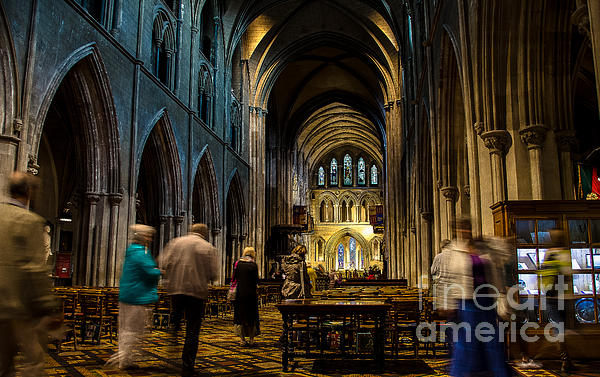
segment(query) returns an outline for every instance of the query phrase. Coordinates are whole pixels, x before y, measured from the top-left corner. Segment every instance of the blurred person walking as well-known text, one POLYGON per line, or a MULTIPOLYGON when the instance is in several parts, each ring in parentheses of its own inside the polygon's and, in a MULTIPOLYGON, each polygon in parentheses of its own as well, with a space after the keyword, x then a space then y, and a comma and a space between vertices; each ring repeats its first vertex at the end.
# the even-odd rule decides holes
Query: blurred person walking
POLYGON ((237 261, 235 265, 232 280, 237 282, 237 289, 234 304, 234 321, 236 334, 241 337, 241 346, 252 346, 254 343, 254 337, 260 334, 258 303, 257 289, 258 281, 258 268, 255 262, 256 253, 254 247, 245 247, 242 258, 237 261), (249 337, 249 341, 245 340, 249 337))
POLYGON ((489 255, 483 255, 487 248, 485 242, 472 239, 470 219, 463 218, 456 221, 456 225, 458 237, 449 246, 448 257, 444 256, 443 260, 447 259, 452 263, 442 263, 439 284, 442 297, 437 301, 443 311, 456 320, 453 330, 453 339, 454 343, 452 351, 451 375, 457 377, 463 377, 481 374, 497 377, 506 377, 510 375, 503 347, 499 341, 499 330, 495 299, 492 295, 491 286, 497 287, 502 284, 497 271, 489 255), (485 332, 485 340, 477 326, 483 326, 491 331, 485 332))
POLYGON ((45 264, 44 234, 43 229, 45 222, 41 217, 28 210, 29 203, 37 186, 37 178, 22 172, 16 172, 11 175, 8 183, 9 197, 0 204, 0 230, 0 294, 2 298, 0 302, 0 376, 15 376, 14 359, 20 346, 24 356, 24 366, 21 376, 38 376, 42 374, 45 360, 45 345, 48 339, 47 332, 55 321, 51 319, 58 309, 58 302, 52 292, 51 284, 45 264))
POLYGON ((285 299, 302 299, 312 297, 310 287, 310 280, 305 261, 305 256, 307 251, 306 247, 302 245, 298 245, 292 250, 291 254, 282 258, 282 265, 283 271, 286 277, 282 287, 282 294, 285 299))
POLYGON ((316 270, 312 267, 311 263, 307 264, 307 273, 309 277, 310 289, 311 297, 316 291, 316 287, 317 275, 316 270))
POLYGON ((157 285, 161 274, 153 258, 149 248, 155 232, 154 227, 138 224, 129 227, 131 242, 126 251, 119 287, 119 349, 108 361, 107 365, 117 365, 121 369, 130 369, 138 367, 135 362, 140 353, 144 336, 151 327, 153 304, 158 301, 157 285))
POLYGON ((545 293, 546 307, 546 315, 548 321, 557 324, 560 329, 553 328, 553 336, 559 335, 560 339, 558 343, 561 362, 561 372, 569 372, 574 368, 568 350, 564 332, 566 324, 566 304, 565 299, 572 299, 573 295, 567 283, 572 275, 572 270, 570 252, 566 247, 565 235, 563 229, 553 229, 549 231, 552 247, 546 251, 544 259, 542 263, 540 272, 542 283, 542 289, 545 293))
POLYGON ((217 251, 208 241, 209 230, 206 224, 193 224, 188 235, 176 238, 169 242, 162 253, 161 267, 165 273, 165 285, 167 292, 171 297, 173 306, 173 312, 171 318, 171 330, 175 335, 179 331, 181 319, 185 314, 186 324, 185 341, 182 353, 182 376, 191 376, 196 375, 194 370, 199 340, 199 333, 204 313, 205 302, 208 297, 208 284, 218 278, 217 251))

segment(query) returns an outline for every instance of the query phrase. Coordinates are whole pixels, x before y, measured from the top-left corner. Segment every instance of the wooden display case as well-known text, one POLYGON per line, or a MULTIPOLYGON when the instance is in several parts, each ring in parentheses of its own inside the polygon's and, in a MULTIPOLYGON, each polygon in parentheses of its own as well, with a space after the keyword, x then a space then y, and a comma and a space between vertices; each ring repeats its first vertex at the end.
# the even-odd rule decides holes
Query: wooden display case
POLYGON ((530 299, 536 300, 535 310, 528 311, 529 321, 547 322, 544 311, 540 305, 543 301, 544 293, 539 291, 540 283, 539 273, 547 249, 551 247, 549 230, 553 228, 564 229, 566 237, 564 247, 570 251, 569 257, 573 275, 566 280, 569 290, 567 309, 567 327, 598 327, 600 310, 599 306, 600 288, 600 201, 503 201, 495 204, 491 207, 493 214, 495 236, 514 237, 515 283, 519 283, 521 300, 530 299))

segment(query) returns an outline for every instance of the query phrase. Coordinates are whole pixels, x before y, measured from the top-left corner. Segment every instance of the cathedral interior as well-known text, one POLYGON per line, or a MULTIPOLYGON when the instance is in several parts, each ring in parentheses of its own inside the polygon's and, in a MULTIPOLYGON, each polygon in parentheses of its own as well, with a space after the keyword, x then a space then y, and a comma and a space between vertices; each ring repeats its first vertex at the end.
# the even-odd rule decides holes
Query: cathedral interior
MULTIPOLYGON (((273 269, 295 244, 307 246, 306 263, 327 273, 341 273, 344 278, 363 277, 375 268, 385 277, 425 291, 431 284, 431 265, 443 241, 457 238, 455 220, 469 216, 474 237, 516 236, 518 263, 530 254, 541 257, 543 221, 585 227, 581 242, 571 235, 572 253, 584 259, 573 281, 593 314, 582 321, 597 335, 600 292, 600 264, 593 255, 600 252, 600 183, 600 3, 592 0, 90 0, 0 0, 0 179, 2 186, 13 170, 27 171, 41 178, 42 186, 30 207, 49 224, 55 262, 69 271, 54 277, 56 286, 117 287, 128 242, 128 226, 137 222, 157 229, 151 249, 156 258, 170 240, 186 233, 191 223, 206 223, 219 256, 218 286, 228 284, 233 265, 247 245, 256 248, 260 278, 269 280, 273 269)), ((519 266, 519 283, 536 290, 536 266, 519 266)))

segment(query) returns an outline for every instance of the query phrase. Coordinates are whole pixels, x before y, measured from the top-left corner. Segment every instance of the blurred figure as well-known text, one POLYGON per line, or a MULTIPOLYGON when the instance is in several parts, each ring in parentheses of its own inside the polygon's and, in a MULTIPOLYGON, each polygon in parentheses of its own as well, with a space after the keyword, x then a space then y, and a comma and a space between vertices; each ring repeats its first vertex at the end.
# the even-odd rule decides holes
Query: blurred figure
POLYGON ((236 334, 241 337, 241 346, 254 345, 254 337, 260 334, 258 303, 257 289, 258 281, 258 268, 255 262, 256 253, 254 247, 246 247, 243 252, 243 256, 238 261, 235 266, 232 279, 237 281, 237 287, 236 296, 234 302, 234 321, 236 334), (245 341, 248 336, 249 342, 245 341))
MULTIPOLYGON (((572 273, 571 267, 570 254, 569 250, 565 247, 566 243, 564 231, 560 229, 552 229, 550 232, 552 247, 546 251, 545 258, 541 265, 542 290, 545 292, 547 320, 561 325, 562 333, 562 340, 558 342, 561 361, 562 361, 561 370, 568 373, 573 367, 568 351, 564 331, 566 323, 566 309, 565 298, 572 298, 572 291, 569 291, 566 283, 572 273)), ((553 328, 555 337, 557 329, 553 328)))
POLYGON ((45 344, 47 340, 47 331, 53 322, 51 315, 58 311, 58 303, 51 291, 51 282, 47 275, 43 234, 44 220, 28 210, 29 203, 37 186, 37 180, 33 176, 20 172, 16 172, 11 175, 8 184, 10 197, 0 204, 0 230, 0 290, 2 297, 0 304, 0 376, 15 376, 14 358, 18 351, 19 343, 24 356, 25 367, 22 371, 22 376, 38 376, 42 374, 45 360, 45 344))
POLYGON ((499 377, 508 377, 509 373, 503 348, 499 341, 499 329, 494 297, 490 297, 492 293, 491 286, 499 286, 498 274, 489 256, 482 253, 486 250, 486 244, 482 241, 472 239, 470 219, 465 218, 457 220, 456 225, 458 238, 449 245, 448 256, 442 258, 452 262, 442 263, 439 285, 442 291, 436 294, 443 296, 437 301, 449 316, 455 318, 457 325, 453 329, 453 342, 451 372, 451 376, 470 376, 482 373, 499 377), (484 325, 490 329, 485 340, 477 334, 478 325, 484 325))
POLYGON ((148 225, 135 224, 130 226, 131 242, 126 251, 119 287, 119 349, 109 360, 107 364, 116 365, 121 369, 130 369, 138 367, 135 362, 140 353, 144 336, 151 327, 152 319, 153 304, 158 301, 157 284, 161 274, 153 258, 149 248, 156 230, 148 225))
MULTIPOLYGON (((438 286, 443 263, 449 263, 448 259, 444 257, 448 256, 448 247, 452 241, 445 239, 441 242, 440 248, 440 252, 434 257, 430 270, 432 281, 432 290, 434 298, 437 291, 438 286)), ((447 272, 447 266, 444 266, 443 270, 447 272)))
POLYGON ((165 284, 167 292, 171 297, 173 306, 173 312, 171 318, 172 333, 177 334, 183 314, 185 314, 186 324, 185 342, 182 353, 183 376, 193 376, 198 347, 199 333, 204 313, 205 302, 208 297, 208 284, 218 278, 217 251, 208 241, 209 230, 207 224, 192 224, 189 235, 176 238, 168 243, 162 254, 161 267, 164 271, 166 279, 165 284))
POLYGON ((291 254, 282 258, 282 265, 283 271, 286 277, 282 287, 282 294, 285 299, 302 299, 312 297, 310 290, 310 282, 305 261, 306 247, 302 245, 298 245, 292 250, 291 254))
POLYGON ((316 286, 317 274, 315 270, 310 263, 307 266, 307 273, 309 277, 310 285, 310 290, 311 296, 315 293, 316 289, 316 286))

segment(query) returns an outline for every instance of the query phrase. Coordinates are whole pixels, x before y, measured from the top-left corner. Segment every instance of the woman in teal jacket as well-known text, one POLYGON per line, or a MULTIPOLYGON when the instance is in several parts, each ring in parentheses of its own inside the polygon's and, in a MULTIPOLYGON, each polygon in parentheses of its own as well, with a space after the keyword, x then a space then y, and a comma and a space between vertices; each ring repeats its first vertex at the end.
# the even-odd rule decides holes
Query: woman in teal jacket
POLYGON ((121 369, 135 368, 134 360, 140 351, 144 334, 151 327, 152 311, 152 304, 158 301, 157 285, 161 274, 153 258, 149 249, 155 230, 149 226, 136 224, 130 227, 131 243, 126 252, 120 283, 119 298, 120 303, 119 312, 119 350, 107 361, 111 365, 117 365, 121 369))

